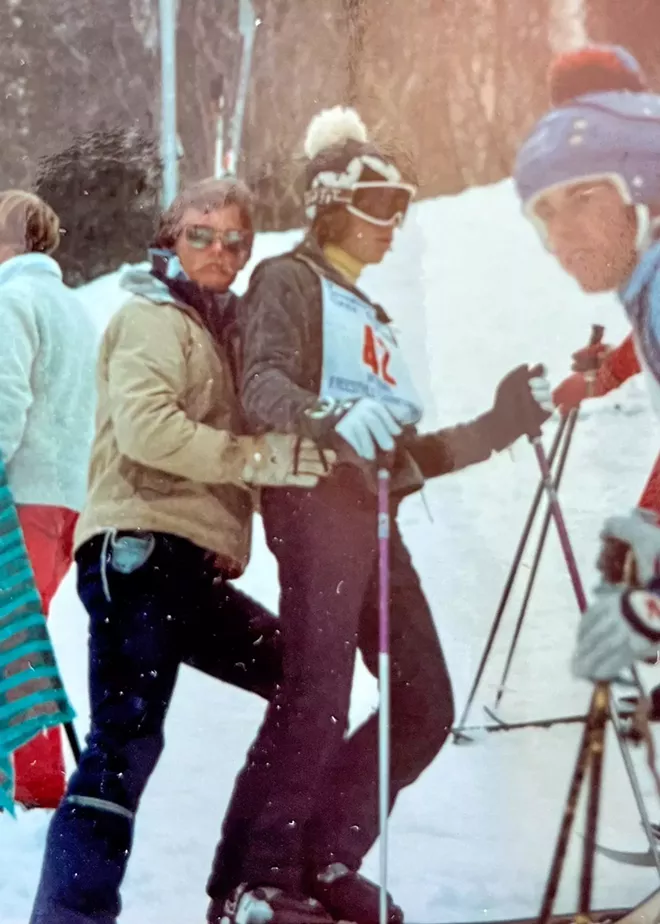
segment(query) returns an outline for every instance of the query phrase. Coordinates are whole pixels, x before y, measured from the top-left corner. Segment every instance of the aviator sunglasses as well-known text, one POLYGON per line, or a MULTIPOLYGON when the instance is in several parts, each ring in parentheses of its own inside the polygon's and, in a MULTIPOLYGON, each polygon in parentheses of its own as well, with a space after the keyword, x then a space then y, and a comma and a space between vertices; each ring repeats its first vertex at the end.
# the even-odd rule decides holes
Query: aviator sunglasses
POLYGON ((236 230, 218 231, 207 226, 197 225, 189 225, 184 230, 184 235, 187 242, 194 248, 198 250, 205 249, 213 245, 216 241, 220 241, 224 250, 237 255, 249 251, 252 240, 251 232, 243 230, 236 230))

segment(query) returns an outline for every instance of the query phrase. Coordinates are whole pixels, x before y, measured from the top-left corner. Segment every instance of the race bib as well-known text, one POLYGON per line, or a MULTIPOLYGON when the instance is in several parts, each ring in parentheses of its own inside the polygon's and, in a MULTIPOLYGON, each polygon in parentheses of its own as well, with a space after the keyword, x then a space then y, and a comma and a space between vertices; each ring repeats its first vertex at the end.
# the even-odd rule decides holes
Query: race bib
POLYGON ((322 399, 346 400, 369 396, 390 407, 400 421, 406 424, 416 424, 422 417, 423 407, 391 327, 378 319, 375 308, 353 293, 323 277, 321 282, 323 317, 323 363, 320 395, 322 399))

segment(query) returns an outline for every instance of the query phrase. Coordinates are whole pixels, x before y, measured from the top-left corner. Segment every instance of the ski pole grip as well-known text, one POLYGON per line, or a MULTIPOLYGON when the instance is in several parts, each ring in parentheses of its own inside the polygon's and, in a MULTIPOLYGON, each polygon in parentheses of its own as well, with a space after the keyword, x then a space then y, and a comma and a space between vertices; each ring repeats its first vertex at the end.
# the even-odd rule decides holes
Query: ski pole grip
MULTIPOLYGON (((587 385, 587 397, 591 397, 593 393, 593 388, 599 365, 597 357, 594 357, 592 367, 586 371, 585 378, 587 385)), ((602 343, 605 331, 604 325, 594 324, 592 326, 589 346, 595 346, 602 343)))
POLYGON ((516 401, 517 411, 521 418, 524 426, 523 432, 532 442, 542 436, 541 421, 538 416, 538 405, 531 395, 529 383, 530 376, 544 373, 544 367, 539 365, 531 369, 527 366, 521 366, 515 372, 510 382, 515 382, 517 389, 516 401))

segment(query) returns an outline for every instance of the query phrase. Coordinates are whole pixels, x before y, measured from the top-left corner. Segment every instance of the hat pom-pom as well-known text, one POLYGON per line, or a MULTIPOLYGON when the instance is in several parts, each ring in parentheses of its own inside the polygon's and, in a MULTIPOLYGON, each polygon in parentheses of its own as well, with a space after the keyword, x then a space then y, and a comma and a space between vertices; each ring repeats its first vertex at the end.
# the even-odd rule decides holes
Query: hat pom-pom
POLYGON ((355 109, 340 106, 336 106, 320 112, 312 119, 307 129, 304 147, 305 154, 312 161, 321 151, 351 141, 363 143, 368 140, 367 128, 355 109))
POLYGON ((548 71, 548 83, 552 106, 558 106, 585 94, 612 91, 644 92, 649 88, 639 63, 627 50, 619 46, 605 45, 590 45, 579 49, 563 53, 554 59, 548 71))

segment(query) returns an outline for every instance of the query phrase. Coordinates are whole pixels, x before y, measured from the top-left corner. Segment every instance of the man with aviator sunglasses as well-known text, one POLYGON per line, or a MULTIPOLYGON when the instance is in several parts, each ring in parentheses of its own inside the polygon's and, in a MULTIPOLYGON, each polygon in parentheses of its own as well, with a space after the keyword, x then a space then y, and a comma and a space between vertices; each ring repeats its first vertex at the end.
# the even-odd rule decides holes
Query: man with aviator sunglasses
MULTIPOLYGON (((414 187, 405 182, 395 163, 370 141, 356 111, 336 108, 317 115, 307 134, 307 213, 312 225, 304 241, 291 252, 264 261, 255 269, 241 307, 244 412, 255 433, 282 431, 307 435, 338 452, 339 465, 313 490, 262 491, 261 509, 268 544, 278 563, 281 591, 279 613, 284 641, 284 675, 235 788, 208 892, 214 899, 208 914, 209 924, 285 924, 336 921, 379 924, 379 889, 357 872, 378 834, 377 718, 372 716, 347 739, 348 711, 357 647, 374 676, 378 670, 378 603, 376 457, 390 456, 391 468, 391 779, 393 801, 433 761, 452 727, 453 709, 451 685, 430 609, 395 520, 401 498, 421 488, 425 478, 448 473, 488 458, 523 435, 526 420, 540 423, 550 415, 534 397, 551 407, 549 385, 538 371, 522 366, 500 382, 493 408, 469 424, 420 436, 414 431, 424 411, 386 313, 356 286, 363 267, 382 261, 413 197, 414 187), (313 915, 307 901, 310 896, 321 905, 313 915)), ((390 899, 389 924, 402 922, 402 912, 390 899)))
POLYGON ((51 824, 31 924, 115 924, 121 908, 119 892, 131 850, 136 812, 143 792, 162 752, 164 723, 181 663, 268 698, 281 680, 282 655, 278 620, 230 584, 247 568, 257 490, 265 485, 311 489, 331 468, 334 453, 320 452, 312 440, 286 432, 246 435, 235 384, 237 298, 229 289, 250 255, 252 240, 251 196, 241 183, 228 179, 203 182, 181 193, 162 217, 149 271, 130 268, 120 282, 132 296, 112 318, 102 341, 97 370, 97 414, 86 501, 74 535, 79 595, 89 614, 89 676, 91 728, 84 751, 51 824))

